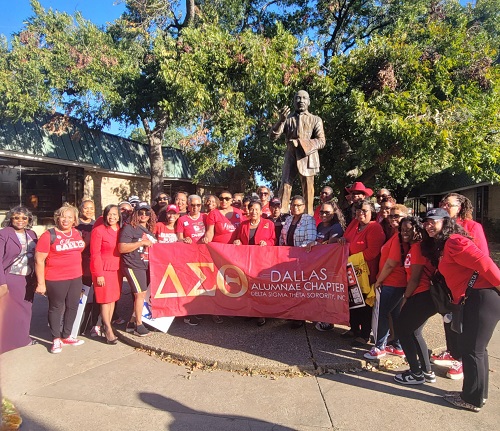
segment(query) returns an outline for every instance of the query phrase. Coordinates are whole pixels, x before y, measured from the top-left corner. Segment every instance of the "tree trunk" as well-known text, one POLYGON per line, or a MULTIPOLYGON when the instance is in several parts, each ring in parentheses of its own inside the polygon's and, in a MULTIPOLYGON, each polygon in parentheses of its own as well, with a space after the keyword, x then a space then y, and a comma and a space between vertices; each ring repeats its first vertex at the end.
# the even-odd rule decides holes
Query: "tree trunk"
POLYGON ((164 161, 162 151, 162 140, 156 133, 151 133, 148 137, 150 148, 150 158, 151 180, 151 200, 153 200, 157 194, 163 191, 164 161))

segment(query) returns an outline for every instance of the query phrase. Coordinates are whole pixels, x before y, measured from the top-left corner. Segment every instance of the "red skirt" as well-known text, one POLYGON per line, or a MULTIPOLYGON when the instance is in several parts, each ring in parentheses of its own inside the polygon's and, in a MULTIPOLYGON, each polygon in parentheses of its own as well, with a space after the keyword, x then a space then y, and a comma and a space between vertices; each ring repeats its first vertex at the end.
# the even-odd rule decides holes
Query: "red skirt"
POLYGON ((92 277, 95 295, 96 302, 100 304, 116 302, 120 297, 123 277, 120 270, 114 271, 104 271, 105 285, 103 286, 97 286, 97 277, 94 276, 92 277))

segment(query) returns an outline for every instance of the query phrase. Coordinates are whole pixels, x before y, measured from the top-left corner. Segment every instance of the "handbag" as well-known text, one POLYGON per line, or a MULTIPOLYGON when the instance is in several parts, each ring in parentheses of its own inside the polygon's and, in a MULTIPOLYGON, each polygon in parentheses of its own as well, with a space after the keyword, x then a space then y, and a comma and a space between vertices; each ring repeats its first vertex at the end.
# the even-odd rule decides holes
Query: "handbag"
POLYGON ((438 313, 444 316, 445 315, 451 312, 452 298, 451 290, 449 289, 443 276, 439 271, 436 271, 434 275, 431 277, 430 290, 431 297, 438 313))
POLYGON ((472 289, 479 274, 476 270, 469 281, 467 288, 464 296, 458 304, 453 304, 453 308, 451 311, 452 313, 451 330, 458 334, 462 334, 463 330, 463 323, 465 303, 472 289))

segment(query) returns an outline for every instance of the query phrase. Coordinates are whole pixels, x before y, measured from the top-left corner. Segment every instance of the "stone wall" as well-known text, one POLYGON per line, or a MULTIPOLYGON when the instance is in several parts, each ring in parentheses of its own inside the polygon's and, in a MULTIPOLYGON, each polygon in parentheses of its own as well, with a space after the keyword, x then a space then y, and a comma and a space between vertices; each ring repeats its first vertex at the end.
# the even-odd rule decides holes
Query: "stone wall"
POLYGON ((96 208, 96 217, 102 213, 103 208, 107 205, 112 203, 117 204, 122 201, 127 200, 129 196, 134 195, 138 196, 142 200, 151 201, 150 190, 150 183, 149 179, 133 177, 108 176, 110 175, 97 172, 85 172, 84 187, 84 198, 89 198, 94 200, 96 208))

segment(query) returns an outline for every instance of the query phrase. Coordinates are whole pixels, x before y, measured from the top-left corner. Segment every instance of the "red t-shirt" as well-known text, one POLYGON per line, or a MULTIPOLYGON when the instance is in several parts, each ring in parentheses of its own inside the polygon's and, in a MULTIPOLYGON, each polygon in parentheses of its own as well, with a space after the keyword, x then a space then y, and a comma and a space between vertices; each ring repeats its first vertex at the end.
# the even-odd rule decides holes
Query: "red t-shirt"
POLYGON ((66 234, 56 230, 56 239, 53 244, 50 244, 50 231, 44 232, 39 239, 35 250, 42 253, 48 253, 45 263, 45 279, 51 281, 71 280, 82 276, 81 254, 85 247, 85 243, 80 234, 74 227, 71 232, 66 234))
POLYGON ((382 283, 382 285, 394 287, 398 287, 405 288, 407 283, 406 272, 401 262, 402 258, 401 251, 401 245, 399 239, 399 235, 395 234, 381 247, 381 255, 379 265, 379 274, 383 268, 387 260, 390 259, 399 263, 386 278, 382 283))
POLYGON ((266 203, 262 208, 262 217, 265 218, 269 218, 272 216, 272 212, 270 208, 270 204, 268 203, 266 203))
POLYGON ((187 214, 179 218, 176 225, 176 232, 183 234, 184 238, 190 237, 194 243, 199 243, 201 238, 204 236, 206 224, 207 214, 201 212, 197 220, 194 220, 187 214))
POLYGON ((178 241, 178 238, 176 233, 175 228, 171 228, 167 227, 167 224, 163 222, 158 222, 156 223, 155 234, 159 243, 173 243, 178 241))
POLYGON ((459 234, 454 234, 449 237, 444 246, 443 255, 439 263, 438 267, 453 295, 454 302, 457 303, 465 293, 469 281, 474 271, 478 271, 479 274, 474 285, 474 289, 488 288, 495 287, 500 285, 500 270, 493 260, 471 240, 459 234))
POLYGON ((229 219, 221 213, 219 209, 214 209, 208 214, 206 222, 208 226, 214 226, 214 236, 212 240, 214 242, 232 244, 236 238, 236 228, 242 223, 242 212, 238 209, 233 207, 232 217, 229 219))
POLYGON ((412 273, 412 265, 423 265, 424 267, 418 285, 414 291, 411 296, 426 291, 430 289, 430 284, 431 276, 434 274, 435 270, 430 261, 430 260, 423 256, 421 252, 421 245, 419 242, 412 245, 405 259, 404 265, 406 272, 407 276, 407 280, 409 281, 412 273))

